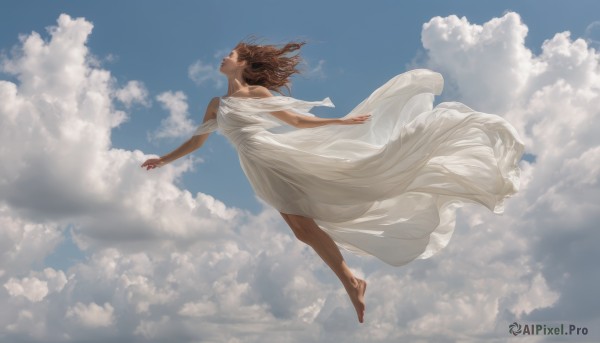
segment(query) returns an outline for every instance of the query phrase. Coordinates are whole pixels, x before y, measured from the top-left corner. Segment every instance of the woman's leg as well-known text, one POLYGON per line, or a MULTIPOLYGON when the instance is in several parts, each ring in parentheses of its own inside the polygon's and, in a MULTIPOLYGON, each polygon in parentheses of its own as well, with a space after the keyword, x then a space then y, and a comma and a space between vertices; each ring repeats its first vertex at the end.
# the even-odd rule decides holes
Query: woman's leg
POLYGON ((344 286, 357 312, 359 322, 363 322, 365 308, 364 295, 367 285, 366 281, 356 278, 347 266, 339 249, 333 240, 322 230, 319 227, 312 218, 296 215, 281 213, 283 217, 298 239, 312 247, 317 253, 336 274, 344 286))

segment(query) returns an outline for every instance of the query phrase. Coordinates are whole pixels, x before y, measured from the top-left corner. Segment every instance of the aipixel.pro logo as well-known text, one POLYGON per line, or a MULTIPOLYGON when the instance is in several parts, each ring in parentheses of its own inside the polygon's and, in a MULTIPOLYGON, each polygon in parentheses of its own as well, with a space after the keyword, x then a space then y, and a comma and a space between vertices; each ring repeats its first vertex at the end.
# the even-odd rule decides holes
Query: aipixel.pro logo
POLYGON ((549 336, 554 335, 558 336, 563 335, 587 335, 589 330, 585 327, 579 327, 573 324, 558 324, 554 326, 550 326, 543 324, 524 324, 522 325, 516 322, 509 325, 509 333, 515 336, 522 335, 540 335, 549 336))

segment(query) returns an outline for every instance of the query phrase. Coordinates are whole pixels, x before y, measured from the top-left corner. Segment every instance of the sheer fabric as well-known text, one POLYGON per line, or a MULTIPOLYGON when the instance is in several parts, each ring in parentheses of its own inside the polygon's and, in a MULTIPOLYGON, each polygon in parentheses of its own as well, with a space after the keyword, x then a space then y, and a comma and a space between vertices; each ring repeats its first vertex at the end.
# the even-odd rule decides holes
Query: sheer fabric
POLYGON ((364 124, 348 125, 332 125, 300 129, 289 126, 272 115, 272 111, 287 110, 311 116, 310 110, 316 106, 334 106, 328 97, 321 101, 305 101, 283 96, 260 98, 221 97, 216 120, 204 123, 198 130, 198 134, 218 130, 231 142, 238 152, 241 167, 258 196, 281 212, 311 217, 341 247, 358 254, 374 255, 390 265, 399 266, 418 258, 428 258, 447 245, 454 229, 456 209, 466 203, 479 204, 498 214, 504 212, 504 200, 518 191, 520 171, 518 164, 525 148, 515 129, 500 116, 475 111, 460 102, 444 102, 433 108, 434 95, 439 95, 444 87, 441 74, 425 69, 417 69, 396 76, 377 89, 344 117, 372 113, 371 119, 364 124))

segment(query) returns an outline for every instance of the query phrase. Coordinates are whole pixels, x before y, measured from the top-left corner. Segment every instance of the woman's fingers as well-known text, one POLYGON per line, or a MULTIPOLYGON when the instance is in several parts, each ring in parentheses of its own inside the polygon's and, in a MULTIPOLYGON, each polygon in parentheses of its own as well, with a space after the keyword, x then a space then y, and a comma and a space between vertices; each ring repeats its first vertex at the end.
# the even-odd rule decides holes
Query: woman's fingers
POLYGON ((141 166, 142 168, 146 167, 147 170, 153 169, 158 167, 158 165, 160 162, 160 160, 158 159, 147 159, 141 166))
POLYGON ((366 114, 364 115, 359 115, 345 119, 344 124, 361 124, 365 122, 370 119, 371 115, 372 114, 366 114))

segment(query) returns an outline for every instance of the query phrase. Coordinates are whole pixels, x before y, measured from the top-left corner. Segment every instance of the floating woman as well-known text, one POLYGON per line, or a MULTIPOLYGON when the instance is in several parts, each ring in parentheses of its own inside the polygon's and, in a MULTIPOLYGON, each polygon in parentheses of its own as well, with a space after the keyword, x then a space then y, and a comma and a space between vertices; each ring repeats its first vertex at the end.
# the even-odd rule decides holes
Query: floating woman
POLYGON ((213 130, 219 130, 237 150, 241 166, 256 194, 279 211, 298 239, 312 247, 342 282, 356 311, 360 323, 364 322, 366 281, 353 276, 340 251, 340 247, 358 254, 375 256, 388 264, 400 266, 418 258, 428 258, 447 245, 454 229, 456 209, 466 203, 481 204, 495 213, 503 213, 505 199, 518 191, 520 172, 518 165, 524 150, 524 145, 514 127, 500 116, 475 111, 459 102, 445 102, 433 107, 434 96, 441 93, 444 81, 441 74, 425 69, 416 69, 397 75, 376 90, 343 118, 318 118, 309 112, 315 106, 334 106, 328 97, 321 101, 305 101, 282 95, 274 96, 271 91, 280 92, 285 86, 289 91, 290 77, 299 72, 296 67, 301 60, 299 55, 293 53, 301 48, 304 42, 290 42, 280 47, 241 42, 223 60, 219 70, 228 78, 228 90, 226 96, 214 97, 208 104, 203 122, 192 137, 175 150, 159 158, 148 159, 141 166, 149 170, 171 162, 200 148, 213 130))

